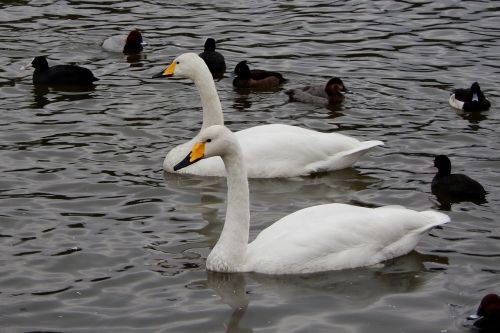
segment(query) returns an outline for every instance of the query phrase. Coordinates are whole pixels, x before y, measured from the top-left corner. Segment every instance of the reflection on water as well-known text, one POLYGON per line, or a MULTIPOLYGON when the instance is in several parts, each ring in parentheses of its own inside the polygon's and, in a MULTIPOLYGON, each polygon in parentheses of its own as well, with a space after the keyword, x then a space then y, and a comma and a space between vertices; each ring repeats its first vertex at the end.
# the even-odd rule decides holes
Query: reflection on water
POLYGON ((55 87, 51 87, 44 85, 34 85, 32 90, 33 96, 33 103, 30 107, 35 108, 43 109, 48 104, 67 101, 68 102, 77 101, 87 99, 93 98, 92 92, 95 91, 95 85, 86 87, 71 87, 65 86, 64 89, 59 88, 55 87), (59 92, 52 94, 51 93, 55 90, 59 92), (50 94, 50 100, 47 95, 49 95, 50 94))
MULTIPOLYGON (((246 312, 252 309, 252 298, 254 294, 271 295, 277 295, 285 302, 293 303, 303 299, 311 300, 316 296, 330 295, 334 300, 330 312, 335 313, 336 308, 343 308, 357 304, 366 307, 388 294, 393 294, 414 292, 423 287, 428 279, 432 278, 433 274, 425 268, 425 262, 431 262, 448 265, 448 258, 443 256, 425 255, 413 251, 407 255, 388 261, 383 264, 368 268, 316 273, 312 274, 275 276, 252 273, 236 273, 230 274, 207 271, 207 287, 215 291, 223 303, 229 305, 232 309, 227 327, 226 332, 253 332, 253 329, 240 327, 240 323, 244 318, 246 312), (252 289, 251 293, 247 289, 252 289)), ((253 302, 261 303, 261 299, 253 302)))

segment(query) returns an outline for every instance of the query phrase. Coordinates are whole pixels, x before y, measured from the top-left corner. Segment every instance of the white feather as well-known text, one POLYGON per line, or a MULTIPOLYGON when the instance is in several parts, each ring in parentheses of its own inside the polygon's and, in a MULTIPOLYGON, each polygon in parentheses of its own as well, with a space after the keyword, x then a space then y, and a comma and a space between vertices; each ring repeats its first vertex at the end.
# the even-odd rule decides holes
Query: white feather
POLYGON ((459 100, 455 97, 455 94, 452 94, 449 99, 449 104, 453 107, 459 110, 462 110, 463 108, 464 102, 463 102, 459 100))
POLYGON ((128 35, 117 35, 109 37, 105 40, 104 41, 102 45, 103 49, 104 49, 111 52, 117 52, 122 53, 126 44, 126 42, 128 35))

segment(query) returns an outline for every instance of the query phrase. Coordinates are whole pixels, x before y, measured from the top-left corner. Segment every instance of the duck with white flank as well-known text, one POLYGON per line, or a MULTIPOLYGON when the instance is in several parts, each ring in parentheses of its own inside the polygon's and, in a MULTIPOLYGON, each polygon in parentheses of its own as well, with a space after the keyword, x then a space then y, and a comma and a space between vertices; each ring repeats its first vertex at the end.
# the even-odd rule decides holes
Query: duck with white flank
POLYGON ((490 108, 491 104, 486 98, 483 92, 482 92, 478 83, 474 82, 469 89, 456 89, 449 99, 449 104, 454 108, 468 112, 474 112, 485 111, 490 108))
POLYGON ((324 85, 313 85, 292 89, 287 91, 286 94, 290 96, 290 100, 306 103, 320 105, 335 105, 341 103, 345 98, 343 92, 347 91, 341 79, 337 77, 333 77, 324 85))

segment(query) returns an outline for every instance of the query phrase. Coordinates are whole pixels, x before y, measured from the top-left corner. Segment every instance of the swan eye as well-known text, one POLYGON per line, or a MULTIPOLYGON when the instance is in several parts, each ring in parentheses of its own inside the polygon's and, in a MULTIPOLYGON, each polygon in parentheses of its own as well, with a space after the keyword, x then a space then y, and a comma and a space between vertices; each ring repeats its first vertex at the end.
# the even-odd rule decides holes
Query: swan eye
POLYGON ((207 139, 206 141, 207 143, 213 141, 211 139, 207 139))
POLYGON ((181 62, 177 61, 176 64, 179 64, 181 62))

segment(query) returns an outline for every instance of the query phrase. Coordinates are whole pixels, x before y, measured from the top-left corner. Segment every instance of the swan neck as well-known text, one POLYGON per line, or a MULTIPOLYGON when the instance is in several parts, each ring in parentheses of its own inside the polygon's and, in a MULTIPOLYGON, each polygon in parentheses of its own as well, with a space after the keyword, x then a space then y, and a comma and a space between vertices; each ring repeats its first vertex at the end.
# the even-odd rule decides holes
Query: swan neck
POLYGON ((199 73, 193 80, 198 90, 201 100, 202 107, 203 111, 203 118, 202 129, 214 125, 223 125, 224 123, 222 109, 220 101, 215 85, 213 78, 211 74, 208 70, 199 73))
POLYGON ((209 263, 207 261, 207 268, 215 270, 232 272, 241 271, 242 267, 244 263, 249 236, 249 222, 250 218, 249 207, 249 194, 247 174, 246 170, 242 162, 241 148, 237 147, 237 154, 229 154, 223 157, 227 175, 227 186, 228 186, 226 215, 224 226, 218 241, 211 253, 209 259, 213 258, 215 263, 219 267, 208 267, 209 263))

